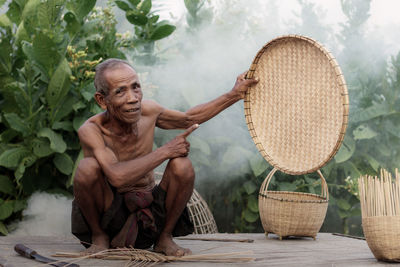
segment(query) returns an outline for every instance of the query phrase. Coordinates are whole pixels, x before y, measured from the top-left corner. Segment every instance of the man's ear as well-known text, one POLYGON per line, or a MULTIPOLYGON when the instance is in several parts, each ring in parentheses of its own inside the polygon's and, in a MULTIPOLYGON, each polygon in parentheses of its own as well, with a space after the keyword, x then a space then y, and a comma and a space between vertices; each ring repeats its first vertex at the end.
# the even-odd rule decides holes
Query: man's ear
POLYGON ((95 99, 99 106, 104 110, 108 109, 107 108, 106 101, 106 96, 103 94, 99 92, 96 92, 94 96, 95 99))

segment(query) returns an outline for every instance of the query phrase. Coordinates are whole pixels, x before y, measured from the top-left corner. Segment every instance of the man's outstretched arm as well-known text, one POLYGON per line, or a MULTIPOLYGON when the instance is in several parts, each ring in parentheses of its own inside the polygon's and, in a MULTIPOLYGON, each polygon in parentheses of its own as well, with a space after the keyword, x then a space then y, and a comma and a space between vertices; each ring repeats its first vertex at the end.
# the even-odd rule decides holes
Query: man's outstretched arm
POLYGON ((174 110, 164 109, 158 117, 156 125, 161 128, 168 129, 187 128, 194 124, 200 124, 212 118, 228 107, 240 100, 243 99, 248 88, 259 81, 255 79, 245 79, 246 72, 238 76, 235 84, 232 90, 207 103, 201 104, 189 109, 185 112, 182 112, 174 110))

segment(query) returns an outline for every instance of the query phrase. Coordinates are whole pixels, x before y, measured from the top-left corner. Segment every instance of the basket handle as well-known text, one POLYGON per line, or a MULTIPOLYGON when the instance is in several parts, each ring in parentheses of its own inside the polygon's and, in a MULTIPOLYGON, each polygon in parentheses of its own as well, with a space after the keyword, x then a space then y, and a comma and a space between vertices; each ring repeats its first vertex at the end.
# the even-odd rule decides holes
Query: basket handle
MULTIPOLYGON (((328 201, 329 199, 328 187, 325 179, 321 171, 319 170, 317 170, 317 172, 321 180, 321 197, 326 198, 328 201)), ((262 184, 260 189, 260 193, 264 193, 267 192, 267 189, 272 178, 275 173, 278 170, 275 166, 268 175, 262 184)))

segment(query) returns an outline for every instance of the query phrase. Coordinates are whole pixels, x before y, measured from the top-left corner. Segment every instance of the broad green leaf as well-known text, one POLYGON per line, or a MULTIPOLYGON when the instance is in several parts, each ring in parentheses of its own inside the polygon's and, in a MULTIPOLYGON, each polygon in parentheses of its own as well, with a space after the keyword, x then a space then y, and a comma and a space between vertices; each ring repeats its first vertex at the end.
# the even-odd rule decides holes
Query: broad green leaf
POLYGON ((189 143, 190 141, 191 148, 195 148, 200 150, 202 152, 207 155, 210 155, 211 152, 208 143, 196 136, 192 135, 189 138, 189 143))
POLYGON ((167 24, 163 25, 162 25, 156 28, 155 29, 150 36, 150 39, 156 41, 154 40, 159 40, 164 38, 170 35, 176 28, 175 26, 167 24))
POLYGON ((70 82, 71 70, 66 59, 63 58, 57 68, 54 74, 51 78, 46 94, 46 98, 51 108, 55 108, 59 103, 62 98, 68 93, 70 82))
POLYGON ((128 0, 132 5, 136 7, 140 2, 142 0, 128 0))
POLYGON ((40 4, 41 0, 29 0, 24 7, 21 18, 24 24, 25 29, 30 33, 34 33, 35 28, 40 27, 38 15, 38 8, 40 4))
POLYGON ((150 16, 149 23, 156 23, 158 21, 159 17, 159 15, 155 15, 151 17, 150 16))
POLYGON ((53 161, 55 165, 60 172, 64 174, 69 175, 72 173, 74 164, 72 160, 67 153, 57 153, 54 158, 53 161))
POLYGON ((336 203, 339 208, 346 211, 350 209, 351 207, 352 206, 348 203, 349 202, 343 199, 338 199, 336 203))
POLYGON ((342 145, 337 153, 334 158, 336 162, 337 163, 341 163, 351 158, 351 157, 355 151, 356 146, 355 142, 350 136, 346 135, 344 139, 344 141, 342 145))
POLYGON ((253 175, 256 177, 263 173, 268 167, 268 166, 267 162, 263 159, 259 159, 257 160, 250 160, 250 166, 253 172, 253 175))
POLYGON ((259 211, 258 204, 258 200, 256 196, 254 195, 250 195, 248 199, 247 206, 252 212, 258 213, 259 211))
POLYGON ((91 101, 94 97, 94 93, 95 95, 96 90, 93 83, 90 83, 82 89, 80 93, 84 98, 87 101, 91 101))
POLYGON ((66 28, 69 33, 71 36, 75 34, 79 30, 81 26, 76 17, 74 13, 72 12, 67 12, 64 16, 64 22, 65 20, 67 24, 66 28))
POLYGON ((40 4, 37 9, 37 14, 38 26, 42 29, 51 29, 54 24, 60 23, 61 11, 63 7, 62 2, 64 1, 58 0, 49 0, 47 1, 41 1, 40 4))
POLYGON ((0 175, 0 192, 10 195, 14 196, 16 194, 16 190, 13 183, 10 179, 10 178, 4 175, 0 175))
POLYGON ((4 201, 0 206, 0 220, 2 220, 6 219, 13 213, 14 203, 13 201, 4 201))
POLYGON ((8 18, 6 14, 1 14, 0 17, 0 27, 11 27, 12 25, 12 23, 9 18, 8 18))
POLYGON ((73 110, 72 105, 78 100, 74 97, 69 95, 66 95, 68 96, 64 99, 62 104, 56 107, 56 109, 54 112, 54 117, 53 121, 56 122, 60 121, 61 120, 72 112, 73 110))
POLYGON ((126 13, 126 17, 128 21, 132 24, 140 26, 146 25, 147 21, 148 23, 148 19, 145 15, 141 14, 134 10, 130 11, 127 11, 126 13))
POLYGON ((23 135, 27 135, 32 132, 31 131, 27 122, 20 118, 17 114, 13 113, 7 113, 9 114, 4 114, 4 116, 9 124, 11 128, 23 134, 23 135))
POLYGON ((3 235, 7 235, 8 233, 7 227, 5 226, 3 222, 0 221, 0 233, 3 235))
POLYGON ((23 11, 25 4, 28 1, 26 0, 22 1, 11 1, 11 2, 8 7, 7 13, 6 13, 9 19, 16 24, 19 24, 21 21, 21 15, 23 11))
POLYGON ((245 209, 243 212, 243 216, 246 221, 250 223, 254 223, 259 218, 259 214, 257 213, 255 213, 249 210, 250 209, 245 209))
POLYGON ((71 132, 75 130, 74 129, 71 121, 64 121, 60 122, 55 122, 52 127, 53 130, 58 130, 60 129, 71 132))
POLYGON ((74 179, 76 171, 80 161, 83 159, 84 155, 83 150, 81 149, 79 154, 74 163, 74 165, 72 173, 67 182, 66 185, 67 188, 71 187, 73 184, 74 179))
POLYGON ((60 153, 64 153, 66 149, 66 144, 63 139, 61 135, 55 132, 49 128, 42 128, 37 134, 38 137, 44 137, 48 138, 50 142, 50 146, 53 151, 60 153))
POLYGON ((366 139, 370 139, 375 137, 379 134, 376 132, 368 126, 366 125, 360 125, 353 131, 354 139, 357 140, 366 139))
POLYGON ((379 168, 381 165, 375 158, 367 154, 364 154, 365 159, 366 159, 371 167, 377 172, 378 172, 379 168))
POLYGON ((4 151, 0 156, 0 166, 3 166, 7 168, 13 168, 17 167, 22 159, 30 154, 30 152, 27 148, 23 147, 17 147, 4 151))
POLYGON ((243 187, 248 195, 250 195, 256 191, 257 190, 257 186, 253 183, 255 182, 250 181, 246 181, 243 185, 243 187))
POLYGON ((30 154, 22 159, 22 160, 19 164, 15 172, 14 173, 16 180, 16 181, 19 185, 19 182, 23 175, 27 167, 30 167, 37 159, 37 158, 34 154, 30 154))
POLYGON ((137 9, 139 9, 142 14, 147 15, 150 11, 152 7, 152 1, 150 0, 142 0, 137 7, 137 9))
POLYGON ((55 152, 50 148, 50 143, 48 139, 44 138, 35 138, 34 140, 33 138, 32 145, 34 154, 40 158, 43 157, 45 157, 50 155, 55 152))
POLYGON ((131 10, 131 8, 128 3, 124 2, 125 1, 120 1, 116 0, 115 2, 117 6, 121 9, 125 11, 127 11, 131 10))
POLYGON ((84 0, 86 1, 78 0, 71 0, 67 2, 67 6, 68 10, 72 11, 76 16, 79 21, 82 22, 83 20, 89 13, 94 7, 96 3, 96 0, 84 0))
POLYGON ((28 41, 30 39, 26 30, 25 29, 24 24, 25 23, 21 22, 18 27, 15 36, 16 42, 17 44, 21 44, 22 41, 28 41))
POLYGON ((39 31, 35 36, 33 40, 33 44, 27 43, 28 42, 23 42, 22 48, 28 59, 38 66, 42 73, 48 77, 52 76, 55 67, 60 61, 61 57, 57 50, 57 46, 53 40, 43 33, 39 31))
POLYGON ((75 105, 74 103, 72 107, 74 111, 78 111, 78 110, 86 107, 86 105, 81 101, 76 102, 75 105))
POLYGON ((25 199, 18 199, 16 200, 15 200, 14 204, 14 208, 13 212, 18 212, 26 208, 27 203, 25 199))
POLYGON ((367 121, 371 119, 376 118, 380 116, 387 115, 388 115, 394 112, 390 110, 390 106, 384 103, 382 104, 375 104, 370 107, 367 108, 354 113, 355 114, 351 114, 350 119, 351 122, 360 122, 367 121))

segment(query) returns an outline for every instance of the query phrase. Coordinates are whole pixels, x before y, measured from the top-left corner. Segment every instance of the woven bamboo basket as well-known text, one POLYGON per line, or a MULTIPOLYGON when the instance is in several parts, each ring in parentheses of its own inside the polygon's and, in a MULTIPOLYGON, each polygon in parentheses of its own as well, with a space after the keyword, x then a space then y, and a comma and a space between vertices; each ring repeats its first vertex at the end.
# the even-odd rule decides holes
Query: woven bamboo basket
POLYGON ((396 178, 394 182, 391 176, 386 170, 382 170, 380 179, 376 177, 366 176, 360 177, 358 181, 362 214, 362 225, 364 234, 368 245, 377 260, 393 262, 400 262, 400 177, 396 169, 396 178))
MULTIPOLYGON (((207 234, 218 233, 218 229, 214 218, 212 213, 209 208, 206 202, 201 196, 195 188, 192 195, 187 204, 187 206, 189 213, 189 217, 192 222, 194 226, 194 234, 207 234)), ((162 179, 163 173, 155 172, 155 178, 158 182, 162 179)))
POLYGON ((259 152, 274 168, 264 181, 259 194, 259 204, 260 216, 265 232, 278 234, 281 238, 285 236, 307 236, 315 238, 325 218, 329 198, 327 185, 319 169, 327 163, 335 155, 343 141, 348 121, 349 103, 347 89, 342 73, 335 59, 321 44, 307 37, 296 35, 288 35, 274 39, 266 44, 257 54, 247 74, 247 78, 259 77, 259 82, 246 92, 244 107, 246 122, 251 136, 259 152), (268 184, 276 170, 293 175, 301 175, 317 171, 321 179, 322 190, 320 195, 296 192, 277 192, 268 190, 268 184))

